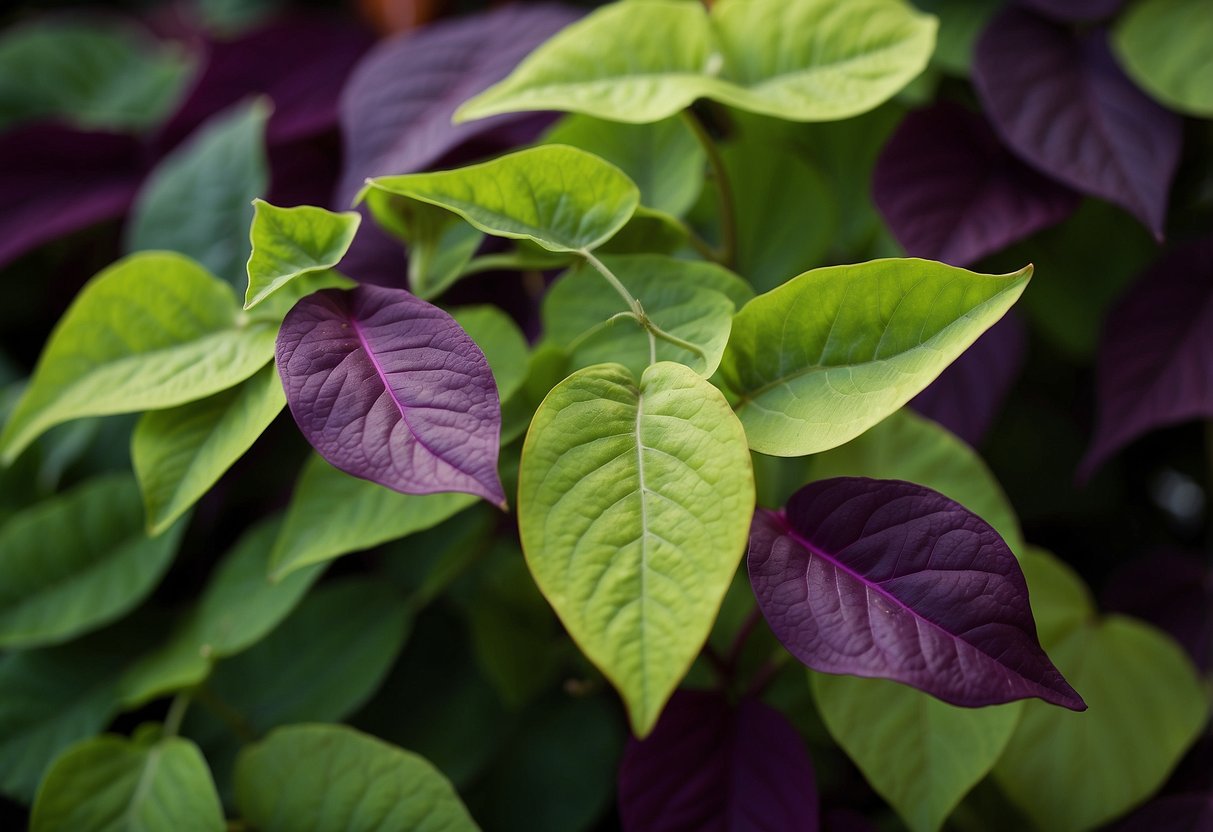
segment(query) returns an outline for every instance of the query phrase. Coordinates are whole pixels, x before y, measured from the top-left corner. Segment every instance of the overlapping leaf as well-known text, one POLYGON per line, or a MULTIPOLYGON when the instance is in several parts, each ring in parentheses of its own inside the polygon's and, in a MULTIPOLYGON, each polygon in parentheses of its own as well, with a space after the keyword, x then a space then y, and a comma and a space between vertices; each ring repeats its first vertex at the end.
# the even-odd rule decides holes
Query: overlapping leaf
POLYGON ((254 307, 290 281, 304 275, 336 266, 349 248, 362 218, 355 212, 336 213, 312 206, 281 208, 257 198, 254 202, 254 213, 250 232, 251 252, 247 266, 248 282, 244 304, 246 310, 254 307))
POLYGON ((1213 117, 1213 64, 1206 46, 1213 37, 1213 17, 1202 0, 1144 0, 1133 4, 1119 20, 1114 31, 1113 44, 1119 58, 1130 76, 1157 99, 1169 107, 1197 116, 1213 117))

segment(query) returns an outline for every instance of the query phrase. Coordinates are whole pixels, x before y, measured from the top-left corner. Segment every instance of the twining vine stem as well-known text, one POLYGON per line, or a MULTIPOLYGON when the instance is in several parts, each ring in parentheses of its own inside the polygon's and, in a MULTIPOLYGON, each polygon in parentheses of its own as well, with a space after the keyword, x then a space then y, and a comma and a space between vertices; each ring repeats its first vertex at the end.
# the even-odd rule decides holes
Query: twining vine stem
POLYGON ((734 198, 730 180, 718 147, 699 118, 690 109, 684 109, 680 115, 704 150, 707 157, 713 180, 716 186, 721 235, 721 246, 714 258, 727 267, 732 268, 736 257, 736 220, 734 210, 734 198))

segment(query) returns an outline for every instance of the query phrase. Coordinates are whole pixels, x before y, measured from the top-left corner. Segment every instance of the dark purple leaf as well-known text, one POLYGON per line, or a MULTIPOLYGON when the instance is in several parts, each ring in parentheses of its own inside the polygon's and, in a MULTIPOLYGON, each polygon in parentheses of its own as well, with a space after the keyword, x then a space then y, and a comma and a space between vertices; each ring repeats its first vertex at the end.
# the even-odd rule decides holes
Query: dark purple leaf
POLYGON ((64 126, 40 123, 20 127, 0 135, 0 201, 7 207, 0 215, 0 266, 45 243, 100 222, 122 216, 132 202, 145 170, 139 142, 129 135, 83 132, 64 126))
POLYGON ((1125 4, 1126 0, 1018 0, 1019 4, 1056 20, 1069 22, 1102 20, 1111 17, 1125 4))
POLYGON ((757 700, 747 699, 733 707, 722 694, 699 691, 677 691, 667 705, 652 733, 645 740, 631 740, 622 759, 619 776, 619 803, 623 829, 628 832, 811 832, 819 828, 819 808, 812 765, 801 737, 781 714, 757 700))
POLYGON ((504 506, 505 500, 497 469, 501 416, 497 388, 482 351, 448 314, 402 290, 363 285, 352 290, 325 289, 300 300, 285 317, 278 337, 276 357, 291 412, 307 440, 329 463, 348 473, 408 494, 465 491, 504 506))
POLYGON ((1170 634, 1181 644, 1202 671, 1213 670, 1213 570, 1201 554, 1162 549, 1153 552, 1148 556, 1128 563, 1116 570, 1105 585, 1101 600, 1104 608, 1137 617, 1156 625, 1170 634))
POLYGON ((1213 238, 1174 249, 1151 267, 1117 304, 1105 320, 1097 364, 1097 417, 1094 438, 1079 470, 1080 481, 1088 478, 1112 455, 1133 440, 1154 429, 1200 418, 1213 418, 1213 238))
POLYGON ((749 577, 761 609, 776 636, 803 664, 820 671, 890 679, 911 685, 957 706, 985 706, 1034 696, 1079 711, 1086 707, 1039 646, 1024 577, 1012 552, 990 526, 963 506, 926 487, 900 481, 837 477, 812 483, 794 494, 784 511, 758 510, 753 521, 748 558, 749 577))
POLYGON ((929 386, 909 403, 916 411, 939 423, 971 445, 977 446, 993 424, 1022 369, 1027 350, 1027 331, 1022 319, 1012 310, 978 339, 929 386))
POLYGON ((371 51, 353 73, 341 97, 341 126, 346 148, 346 161, 337 200, 346 204, 361 187, 366 177, 411 172, 427 167, 468 140, 521 122, 534 123, 534 114, 512 114, 453 126, 450 119, 459 104, 505 77, 526 54, 577 17, 577 12, 555 4, 518 5, 429 26, 386 41, 371 51))
POLYGON ((883 149, 873 172, 873 198, 891 230, 908 254, 964 267, 1041 229, 1057 224, 1074 212, 1079 202, 1078 195, 1026 166, 1004 148, 983 118, 956 104, 945 101, 907 115, 883 149))
POLYGON ((1213 832, 1213 794, 1169 795, 1153 801, 1114 827, 1115 832, 1213 832))
POLYGON ((1043 172, 1072 187, 1124 207, 1161 239, 1164 230, 1168 192, 1180 155, 1182 118, 1160 106, 1134 85, 1115 63, 1107 42, 1107 30, 1094 29, 1081 33, 1010 6, 995 16, 977 42, 972 79, 993 125, 1014 152, 1043 172))

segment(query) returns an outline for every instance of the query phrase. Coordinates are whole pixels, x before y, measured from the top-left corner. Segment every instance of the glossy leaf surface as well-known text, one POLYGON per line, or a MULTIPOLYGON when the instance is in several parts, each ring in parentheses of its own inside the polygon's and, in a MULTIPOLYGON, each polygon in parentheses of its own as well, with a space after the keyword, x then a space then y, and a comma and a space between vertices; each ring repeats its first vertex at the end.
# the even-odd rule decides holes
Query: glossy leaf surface
POLYGON ((252 249, 247 266, 248 282, 244 304, 246 310, 255 306, 291 280, 306 274, 331 268, 337 265, 348 250, 362 218, 355 212, 336 213, 310 206, 282 208, 256 198, 250 236, 252 249))
POLYGON ((576 642, 624 696, 635 734, 645 736, 706 638, 742 552, 754 498, 752 474, 740 427, 721 394, 688 367, 661 361, 646 370, 639 381, 621 365, 600 365, 572 374, 547 396, 536 415, 524 446, 519 485, 519 526, 526 558, 537 583, 576 642))
POLYGON ((1213 19, 1206 5, 1199 0, 1149 0, 1133 4, 1115 26, 1113 43, 1122 64, 1133 79, 1166 106, 1196 116, 1213 117, 1213 64, 1206 46, 1213 37, 1213 19))
POLYGON ((336 468, 405 493, 468 492, 502 505, 506 501, 496 469, 501 418, 497 388, 483 353, 450 315, 404 291, 364 285, 349 291, 326 289, 301 300, 286 317, 278 336, 277 364, 292 414, 310 444, 336 468))
POLYGON ((974 707, 1033 697, 1078 711, 1086 707, 1039 646, 1023 575, 1012 552, 988 524, 939 492, 903 481, 841 478, 814 482, 794 494, 783 512, 760 510, 754 518, 749 555, 749 575, 759 606, 776 636, 795 657, 817 671, 890 679, 914 686, 950 704, 974 707))
POLYGON ((1030 266, 1017 273, 999 276, 981 275, 929 261, 892 259, 812 270, 751 301, 737 314, 721 366, 723 380, 739 398, 736 408, 752 449, 772 455, 797 456, 820 452, 850 440, 895 411, 925 387, 1018 299, 1033 271, 1030 266))

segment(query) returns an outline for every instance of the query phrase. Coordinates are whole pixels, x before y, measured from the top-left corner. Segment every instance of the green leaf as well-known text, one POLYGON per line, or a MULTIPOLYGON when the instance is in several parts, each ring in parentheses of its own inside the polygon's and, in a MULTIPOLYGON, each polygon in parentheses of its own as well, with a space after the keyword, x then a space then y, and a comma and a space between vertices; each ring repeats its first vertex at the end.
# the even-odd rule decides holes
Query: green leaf
POLYGON ((623 694, 636 735, 646 735, 706 639, 745 546, 754 503, 753 478, 741 428, 720 392, 679 363, 661 362, 646 369, 640 381, 619 364, 595 366, 573 374, 548 395, 534 418, 523 449, 519 491, 519 526, 526 559, 539 586, 578 645, 623 694))
POLYGON ((501 440, 504 447, 526 432, 534 414, 544 398, 553 387, 570 374, 569 356, 563 349, 547 339, 538 343, 530 354, 527 366, 525 380, 515 395, 503 401, 502 408, 503 423, 501 440))
MULTIPOLYGON (((640 303, 646 314, 661 328, 698 348, 696 352, 660 339, 656 341, 657 360, 681 362, 705 377, 715 372, 728 340, 734 311, 753 295, 737 276, 715 264, 680 260, 658 255, 603 255, 602 262, 640 303)), ((570 270, 555 283, 544 298, 542 312, 545 335, 568 351, 574 369, 613 361, 624 365, 637 376, 651 363, 649 335, 629 313, 629 306, 602 276, 586 263, 570 270)))
POLYGON ((752 450, 779 456, 798 456, 824 451, 851 440, 909 401, 1006 312, 1023 291, 1031 275, 1032 266, 1010 275, 983 275, 929 261, 913 259, 892 259, 812 270, 751 301, 735 316, 732 334, 721 365, 722 379, 738 397, 736 407, 752 450))
POLYGON ((1113 29, 1112 43, 1127 73, 1150 94, 1170 108, 1198 117, 1213 117, 1213 58, 1208 47, 1213 40, 1213 16, 1205 0, 1139 0, 1128 7, 1113 29))
POLYGON ((993 772, 1000 786, 1041 828, 1061 832, 1084 832, 1119 816, 1151 795, 1164 781, 1201 732, 1209 714, 1209 702, 1197 671, 1180 647, 1164 633, 1141 622, 1120 615, 1094 616, 1086 590, 1072 573, 1039 549, 1022 558, 1037 621, 1042 621, 1041 640, 1055 664, 1080 693, 1090 708, 1081 715, 1037 702, 1025 702, 1021 721, 993 772), (1074 760, 1100 761, 1098 765, 1075 766, 1074 760))
POLYGON ((706 97, 736 108, 795 121, 816 121, 846 118, 870 110, 895 94, 925 68, 934 45, 936 19, 917 13, 898 0, 852 0, 845 4, 823 0, 720 0, 708 14, 701 4, 679 0, 648 0, 607 5, 561 31, 526 58, 509 77, 464 104, 455 114, 456 121, 527 110, 563 110, 629 123, 656 122, 687 108, 695 99, 706 97))
POLYGON ((832 736, 861 770, 872 787, 893 806, 912 832, 936 832, 967 792, 990 771, 1010 739, 1019 718, 1022 703, 982 708, 963 708, 950 705, 916 689, 885 680, 809 673, 819 712, 832 736))
POLYGON ((252 445, 285 406, 285 396, 275 367, 270 363, 252 377, 239 385, 201 400, 165 410, 151 411, 140 417, 132 436, 131 453, 147 513, 147 526, 151 534, 159 534, 201 498, 252 445))
MULTIPOLYGON (((599 252, 606 254, 673 254, 686 248, 691 240, 691 229, 675 216, 640 205, 622 230, 600 247, 599 252)), ((563 262, 556 267, 570 265, 563 262)))
POLYGON ((428 300, 438 296, 465 275, 465 271, 484 239, 484 233, 449 211, 426 202, 417 201, 397 194, 371 189, 364 192, 367 205, 372 215, 380 226, 407 244, 409 287, 415 295, 428 300))
POLYGON ((222 806, 205 759, 195 744, 181 737, 165 737, 154 740, 106 735, 75 745, 55 760, 39 790, 32 812, 31 832, 76 832, 83 830, 121 829, 125 832, 156 832, 171 829, 175 832, 222 832, 226 827, 222 806))
POLYGON ((457 214, 482 231, 506 238, 531 240, 549 251, 575 251, 596 248, 616 233, 632 215, 639 202, 639 190, 617 167, 587 152, 563 145, 546 145, 508 154, 492 161, 448 171, 381 177, 369 180, 357 200, 366 199, 377 215, 389 210, 382 207, 377 211, 375 206, 394 195, 432 204, 457 214))
POLYGON ((49 428, 76 418, 172 407, 212 395, 250 377, 273 358, 276 325, 238 320, 239 307, 229 288, 191 260, 173 253, 151 252, 129 256, 99 273, 80 291, 49 338, 27 390, 0 434, 3 463, 10 463, 26 446, 49 428))
POLYGON ((396 830, 415 832, 458 832, 478 829, 449 781, 425 759, 348 727, 336 725, 294 725, 275 731, 267 739, 244 750, 238 760, 235 777, 236 804, 242 816, 261 832, 389 832, 396 830))
POLYGON ((173 559, 185 525, 181 523, 161 538, 149 539, 145 534, 137 486, 127 474, 94 479, 66 494, 35 505, 10 519, 0 531, 0 648, 28 648, 61 642, 117 619, 133 608, 154 589, 173 559))
POLYGON ((680 118, 671 118, 648 124, 627 124, 575 114, 561 120, 543 138, 543 143, 571 145, 592 153, 617 166, 637 184, 644 206, 676 216, 682 216, 695 202, 702 188, 706 156, 694 135, 680 118))
POLYGON ((157 42, 137 28, 92 21, 86 22, 39 22, 9 29, 0 40, 0 128, 28 119, 55 118, 85 129, 141 131, 155 126, 171 114, 189 80, 192 64, 186 53, 175 44, 157 42))
POLYGON ((992 16, 1002 5, 1000 0, 913 0, 915 6, 921 10, 935 15, 939 21, 936 45, 931 61, 932 65, 952 75, 963 78, 968 78, 976 40, 992 16))
POLYGON ((334 468, 316 454, 306 464, 297 482, 286 516, 270 557, 271 577, 277 581, 303 567, 328 561, 345 554, 370 548, 433 526, 476 502, 475 496, 458 493, 442 493, 427 495, 406 495, 349 475, 334 468))
POLYGON ((266 102, 259 100, 223 112, 202 125, 187 141, 164 158, 145 181, 136 200, 127 229, 126 248, 129 252, 158 249, 175 251, 190 256, 237 289, 243 288, 251 247, 247 234, 253 218, 252 199, 263 196, 269 186, 264 136, 270 108, 266 102))
POLYGON ((520 388, 526 376, 528 356, 528 348, 525 336, 511 318, 499 308, 489 305, 477 305, 450 309, 450 313, 484 353, 497 384, 500 400, 505 401, 520 388))
POLYGON ((254 214, 250 231, 251 252, 247 265, 248 282, 244 305, 245 310, 251 309, 287 283, 302 275, 335 267, 348 251, 362 218, 357 212, 336 213, 314 206, 277 207, 261 199, 254 199, 254 214))

